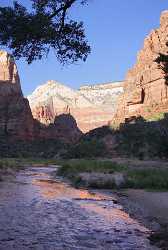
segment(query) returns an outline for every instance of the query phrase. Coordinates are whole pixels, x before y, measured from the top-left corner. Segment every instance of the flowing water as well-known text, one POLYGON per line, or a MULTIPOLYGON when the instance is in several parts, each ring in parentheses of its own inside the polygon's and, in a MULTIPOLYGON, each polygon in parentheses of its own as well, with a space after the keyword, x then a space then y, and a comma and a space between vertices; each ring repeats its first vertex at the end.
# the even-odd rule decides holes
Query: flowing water
POLYGON ((100 192, 90 192, 86 190, 76 189, 65 183, 59 177, 52 178, 56 168, 52 167, 33 167, 25 169, 17 173, 16 180, 0 182, 0 250, 23 250, 27 249, 42 250, 62 250, 107 249, 118 250, 155 249, 149 242, 147 238, 149 231, 135 220, 131 219, 128 214, 123 211, 121 206, 117 204, 112 194, 104 194, 100 192))

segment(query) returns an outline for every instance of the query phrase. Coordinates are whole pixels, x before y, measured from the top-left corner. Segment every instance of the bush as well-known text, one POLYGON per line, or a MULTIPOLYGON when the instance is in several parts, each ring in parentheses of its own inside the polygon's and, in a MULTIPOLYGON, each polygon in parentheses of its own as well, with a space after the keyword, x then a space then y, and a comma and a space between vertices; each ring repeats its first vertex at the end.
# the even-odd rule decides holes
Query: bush
POLYGON ((7 159, 0 159, 0 169, 11 168, 16 168, 21 166, 20 162, 18 161, 20 160, 15 159, 11 159, 5 158, 7 159))
POLYGON ((42 139, 44 140, 24 141, 22 140, 13 142, 11 143, 7 143, 6 140, 1 140, 0 147, 0 157, 10 157, 14 158, 19 157, 19 158, 26 157, 49 158, 55 157, 55 156, 61 152, 61 150, 68 148, 68 144, 66 144, 59 140, 50 139, 46 140, 42 139))
POLYGON ((167 190, 168 188, 168 169, 132 169, 127 172, 128 179, 127 180, 126 187, 131 188, 155 189, 159 190, 163 189, 167 190))
MULTIPOLYGON (((111 174, 118 173, 123 173, 124 177, 124 182, 122 188, 146 189, 161 190, 168 190, 168 168, 162 168, 150 167, 146 168, 144 167, 140 169, 135 167, 122 165, 111 161, 84 160, 70 160, 63 163, 61 168, 58 170, 58 174, 68 178, 72 181, 74 185, 79 186, 85 186, 85 181, 81 178, 80 173, 90 173, 90 175, 97 173, 111 174)), ((107 178, 103 182, 95 181, 96 182, 91 181, 87 186, 98 188, 116 188, 113 181, 107 178)))
POLYGON ((61 167, 58 171, 58 174, 65 176, 75 175, 78 173, 86 172, 90 173, 95 172, 109 173, 120 172, 125 171, 127 168, 127 166, 124 166, 111 161, 107 161, 89 160, 77 160, 73 159, 75 160, 70 160, 63 162, 61 167))
MULTIPOLYGON (((128 124, 124 124, 122 128, 118 131, 118 145, 117 150, 121 155, 125 154, 124 155, 136 157, 140 159, 155 157, 157 158, 168 157, 168 136, 163 133, 164 129, 163 125, 161 125, 161 122, 141 122, 143 123, 128 124)), ((168 125, 164 124, 165 128, 168 125)))
POLYGON ((84 140, 82 141, 76 145, 72 146, 64 156, 64 158, 89 158, 100 157, 104 155, 105 151, 105 146, 103 142, 96 140, 84 140))

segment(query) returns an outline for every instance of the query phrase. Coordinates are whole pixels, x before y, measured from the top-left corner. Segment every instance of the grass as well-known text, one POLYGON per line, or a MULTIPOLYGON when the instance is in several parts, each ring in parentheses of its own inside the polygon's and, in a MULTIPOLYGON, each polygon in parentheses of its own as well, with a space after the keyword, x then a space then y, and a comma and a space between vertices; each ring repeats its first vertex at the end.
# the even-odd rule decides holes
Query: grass
MULTIPOLYGON (((123 186, 125 188, 145 189, 150 190, 168 190, 168 168, 164 168, 163 166, 159 168, 150 166, 140 167, 133 167, 125 163, 121 164, 107 160, 86 160, 82 159, 66 160, 62 160, 30 158, 5 158, 0 160, 0 169, 11 168, 15 169, 22 166, 26 165, 41 164, 48 165, 52 164, 61 166, 58 171, 59 175, 66 177, 71 180, 73 184, 77 186, 84 185, 84 181, 83 183, 80 176, 81 173, 87 173, 91 174, 97 173, 112 174, 118 172, 124 174, 125 178, 125 182, 123 186)), ((115 188, 114 183, 110 183, 110 180, 105 180, 103 186, 96 182, 92 182, 92 186, 99 188, 115 188)))
MULTIPOLYGON (((62 167, 58 170, 58 174, 65 177, 69 178, 72 182, 74 184, 79 186, 84 184, 81 179, 80 176, 81 173, 105 173, 112 174, 118 172, 124 174, 125 178, 125 182, 122 188, 148 189, 146 190, 168 190, 168 168, 144 167, 140 168, 136 167, 132 167, 127 165, 123 165, 110 161, 87 160, 71 160, 62 163, 62 167)), ((114 187, 114 183, 109 183, 108 179, 104 184, 103 188, 107 188, 114 187)), ((98 183, 94 183, 94 187, 101 188, 103 186, 98 183)))
MULTIPOLYGON (((42 164, 48 165, 52 164, 56 164, 56 160, 52 159, 33 158, 1 158, 0 161, 0 168, 10 167, 13 168, 11 167, 16 167, 25 165, 42 164)), ((59 163, 62 163, 62 161, 57 161, 57 165, 59 163)))
POLYGON ((30 157, 28 158, 18 157, 20 158, 0 158, 0 168, 4 168, 8 167, 12 168, 24 166, 39 165, 62 165, 66 162, 63 160, 56 160, 52 158, 51 159, 39 158, 34 158, 30 157))
POLYGON ((81 178, 80 174, 83 173, 88 173, 92 174, 97 173, 112 174, 116 172, 125 172, 127 168, 128 167, 124 166, 118 164, 111 161, 107 161, 89 160, 68 160, 70 161, 66 161, 62 162, 61 167, 56 174, 66 177, 72 181, 72 183, 75 187, 84 186, 96 188, 115 188, 114 182, 112 182, 108 180, 104 180, 103 182, 99 182, 95 180, 93 180, 86 184, 86 181, 81 178))
POLYGON ((25 165, 31 164, 29 165, 34 164, 43 164, 48 165, 53 164, 53 165, 57 162, 53 159, 49 159, 39 158, 20 158, 15 160, 19 160, 22 164, 27 164, 25 165))
POLYGON ((58 164, 62 163, 62 160, 61 162, 57 161, 57 163, 56 162, 55 160, 51 159, 32 158, 31 158, 0 158, 0 182, 2 179, 3 174, 5 177, 10 172, 14 172, 25 167, 25 166, 40 165, 45 165, 45 166, 54 164, 58 164))
POLYGON ((0 159, 0 169, 11 168, 16 168, 20 166, 20 165, 19 161, 15 160, 16 159, 5 158, 4 159, 0 159))
POLYGON ((13 159, 9 159, 7 158, 5 159, 0 159, 0 181, 4 180, 3 179, 3 176, 5 176, 9 174, 10 172, 10 176, 12 172, 13 174, 17 169, 21 167, 21 164, 17 161, 13 159))
POLYGON ((97 172, 102 173, 108 173, 121 172, 126 171, 127 167, 116 163, 111 161, 107 161, 89 160, 68 160, 70 161, 66 161, 62 162, 62 165, 58 172, 58 174, 65 176, 69 176, 67 177, 73 176, 77 174, 85 172, 89 173, 93 173, 97 172))
POLYGON ((127 181, 126 186, 132 188, 158 190, 168 190, 168 169, 166 169, 160 168, 162 169, 156 168, 158 169, 153 168, 147 169, 149 168, 143 169, 129 169, 127 173, 127 181))

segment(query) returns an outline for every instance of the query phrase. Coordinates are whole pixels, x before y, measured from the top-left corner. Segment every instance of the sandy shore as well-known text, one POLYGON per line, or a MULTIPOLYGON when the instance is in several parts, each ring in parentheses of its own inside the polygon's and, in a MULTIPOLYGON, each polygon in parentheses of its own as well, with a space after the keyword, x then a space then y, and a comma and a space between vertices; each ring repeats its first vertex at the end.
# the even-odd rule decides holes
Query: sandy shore
POLYGON ((130 215, 138 220, 144 225, 153 231, 153 233, 151 237, 151 241, 159 247, 164 250, 168 250, 168 192, 153 192, 142 190, 138 190, 130 189, 128 190, 124 190, 117 193, 118 199, 118 201, 122 204, 124 208, 130 215))

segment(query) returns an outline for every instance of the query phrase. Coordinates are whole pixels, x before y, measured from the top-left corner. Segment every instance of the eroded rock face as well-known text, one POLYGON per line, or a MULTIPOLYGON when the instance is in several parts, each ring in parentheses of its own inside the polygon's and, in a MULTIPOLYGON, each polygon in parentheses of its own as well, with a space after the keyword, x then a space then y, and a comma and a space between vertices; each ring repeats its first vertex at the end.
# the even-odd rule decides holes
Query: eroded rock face
POLYGON ((164 11, 161 15, 160 22, 160 28, 153 30, 145 40, 143 49, 139 52, 137 58, 137 62, 134 66, 128 73, 126 79, 124 88, 124 92, 119 98, 118 105, 118 109, 116 113, 115 118, 113 122, 120 123, 131 117, 143 116, 148 119, 157 113, 162 112, 168 112, 168 47, 168 11, 164 11))
MULTIPOLYGON (((35 120, 32 115, 28 100, 24 98, 22 93, 18 71, 15 63, 12 57, 8 53, 4 51, 0 51, 0 136, 6 137, 6 140, 28 140, 51 139, 61 139, 66 142, 75 142, 80 137, 82 133, 78 128, 76 123, 73 117, 68 116, 60 117, 56 120, 49 126, 45 126, 36 121, 35 120)), ((47 113, 48 120, 51 117, 49 113, 47 113)), ((42 110, 41 114, 46 111, 42 110)), ((45 92, 44 94, 46 95, 49 93, 45 92)))
POLYGON ((19 76, 16 65, 12 57, 8 53, 4 51, 0 51, 0 131, 1 135, 4 135, 11 139, 11 138, 24 139, 32 139, 33 135, 33 119, 29 105, 28 100, 24 98, 22 93, 20 83, 19 76))
POLYGON ((15 63, 14 60, 11 55, 6 52, 1 50, 0 53, 0 89, 1 87, 0 95, 6 95, 14 92, 16 94, 22 95, 20 84, 20 81, 18 71, 15 63))
POLYGON ((123 90, 123 84, 122 82, 102 84, 98 85, 84 86, 76 91, 55 81, 48 81, 47 83, 38 87, 28 98, 32 112, 34 118, 46 125, 54 123, 55 117, 62 114, 71 114, 75 118, 77 122, 77 126, 84 132, 86 132, 97 127, 107 124, 111 119, 113 117, 116 106, 116 102, 119 95, 123 90))
MULTIPOLYGON (((11 55, 4 51, 0 51, 0 137, 8 146, 12 141, 21 141, 50 139, 55 140, 59 139, 67 143, 72 143, 78 140, 82 133, 78 128, 75 119, 69 115, 59 116, 56 118, 51 125, 44 125, 34 119, 32 115, 28 100, 24 98, 22 93, 18 71, 15 63, 11 55)), ((47 117, 51 122, 53 117, 51 113, 47 113, 47 109, 40 110, 40 115, 47 117)), ((43 94, 48 96, 47 89, 43 94)), ((65 92, 65 96, 70 94, 65 92)), ((52 110, 49 105, 49 111, 52 110)), ((61 90, 60 93, 61 96, 61 90)))

